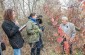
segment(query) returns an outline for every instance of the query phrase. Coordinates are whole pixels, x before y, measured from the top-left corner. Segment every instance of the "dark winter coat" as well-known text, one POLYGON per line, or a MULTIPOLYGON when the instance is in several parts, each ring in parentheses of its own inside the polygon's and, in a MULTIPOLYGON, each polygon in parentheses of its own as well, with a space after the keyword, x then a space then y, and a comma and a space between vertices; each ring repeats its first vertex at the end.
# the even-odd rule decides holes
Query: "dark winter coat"
POLYGON ((24 40, 23 39, 20 32, 19 31, 19 27, 17 25, 16 26, 14 22, 6 20, 5 19, 2 25, 2 27, 7 36, 8 36, 9 42, 13 49, 17 49, 23 47, 24 40))

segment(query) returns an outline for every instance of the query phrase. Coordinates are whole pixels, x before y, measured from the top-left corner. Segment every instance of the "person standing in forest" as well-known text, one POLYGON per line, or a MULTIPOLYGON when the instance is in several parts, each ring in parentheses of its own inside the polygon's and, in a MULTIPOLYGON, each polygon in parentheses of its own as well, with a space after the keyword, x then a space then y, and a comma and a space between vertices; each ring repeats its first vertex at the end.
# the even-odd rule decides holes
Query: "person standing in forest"
POLYGON ((38 15, 37 18, 37 20, 36 20, 39 27, 42 31, 42 33, 40 33, 40 37, 41 49, 44 47, 42 37, 43 37, 43 33, 45 28, 43 24, 43 19, 42 21, 43 16, 42 15, 38 15))
POLYGON ((42 46, 42 41, 40 39, 40 34, 42 34, 42 31, 39 27, 37 23, 37 17, 36 13, 31 13, 28 19, 29 19, 27 23, 27 29, 26 27, 28 38, 28 42, 31 48, 31 55, 40 55, 40 51, 42 46))
POLYGON ((4 14, 4 20, 2 24, 2 28, 6 34, 8 38, 9 42, 13 49, 14 55, 21 55, 21 49, 23 46, 24 41, 19 30, 19 25, 18 27, 19 23, 16 21, 15 16, 16 18, 15 11, 11 9, 7 9, 4 14))
POLYGON ((66 17, 62 17, 62 23, 60 24, 60 28, 61 28, 64 34, 63 39, 64 37, 63 41, 64 40, 63 44, 64 42, 64 47, 67 47, 63 49, 65 50, 65 51, 68 55, 69 53, 72 54, 72 46, 73 40, 76 34, 75 25, 72 23, 68 22, 68 18, 66 17), (67 45, 68 45, 69 46, 67 46, 67 45))

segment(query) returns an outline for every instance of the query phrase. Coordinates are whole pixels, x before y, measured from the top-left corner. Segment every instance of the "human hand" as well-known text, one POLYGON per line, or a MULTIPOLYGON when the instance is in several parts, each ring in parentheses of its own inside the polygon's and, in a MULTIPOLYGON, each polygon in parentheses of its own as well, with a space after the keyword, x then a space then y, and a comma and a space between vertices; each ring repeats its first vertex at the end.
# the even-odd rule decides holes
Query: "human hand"
POLYGON ((19 26, 19 22, 16 20, 15 19, 15 23, 18 27, 19 26))
POLYGON ((70 38, 70 42, 73 42, 73 38, 70 38))

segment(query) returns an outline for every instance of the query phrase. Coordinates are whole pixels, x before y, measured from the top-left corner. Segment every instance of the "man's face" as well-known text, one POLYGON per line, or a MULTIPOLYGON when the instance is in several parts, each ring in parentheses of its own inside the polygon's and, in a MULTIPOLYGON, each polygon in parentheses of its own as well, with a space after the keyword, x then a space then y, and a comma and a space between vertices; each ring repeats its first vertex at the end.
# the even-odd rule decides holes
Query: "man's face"
POLYGON ((37 16, 36 14, 35 16, 32 17, 36 19, 37 17, 37 16))
POLYGON ((67 23, 67 20, 62 20, 62 23, 65 24, 67 23))

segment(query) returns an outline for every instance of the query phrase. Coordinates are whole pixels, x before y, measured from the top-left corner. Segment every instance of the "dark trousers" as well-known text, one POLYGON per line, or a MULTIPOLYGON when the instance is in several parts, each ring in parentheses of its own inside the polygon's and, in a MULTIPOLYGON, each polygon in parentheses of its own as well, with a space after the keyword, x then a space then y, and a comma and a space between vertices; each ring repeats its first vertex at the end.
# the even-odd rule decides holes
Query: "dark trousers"
MULTIPOLYGON (((64 42, 67 41, 65 37, 61 43, 62 47, 63 45, 63 55, 65 53, 64 48, 64 42)), ((70 47, 69 48, 69 53, 72 54, 73 53, 72 48, 73 50, 72 45, 72 43, 69 43, 70 47)))
POLYGON ((31 43, 29 44, 32 46, 31 51, 31 55, 40 55, 40 51, 43 45, 42 40, 40 37, 39 41, 34 44, 33 43, 33 47, 31 43))
POLYGON ((70 44, 70 53, 71 55, 73 53, 72 48, 73 50, 72 45, 73 44, 70 44))
POLYGON ((40 55, 40 48, 31 48, 31 55, 40 55))

